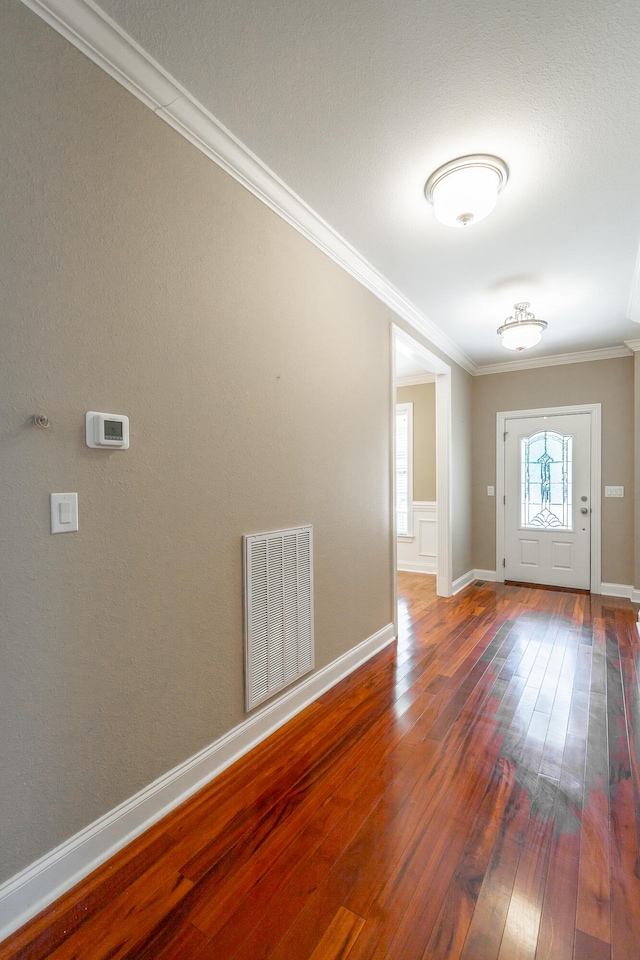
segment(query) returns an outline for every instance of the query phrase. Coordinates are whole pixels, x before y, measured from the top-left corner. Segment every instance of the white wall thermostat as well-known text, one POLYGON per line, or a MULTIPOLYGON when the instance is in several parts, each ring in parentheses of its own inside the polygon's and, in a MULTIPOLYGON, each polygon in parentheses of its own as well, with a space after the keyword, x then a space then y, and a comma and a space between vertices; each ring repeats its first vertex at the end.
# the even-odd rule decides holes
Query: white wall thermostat
POLYGON ((117 449, 129 449, 129 421, 128 416, 90 411, 86 415, 85 421, 86 427, 86 443, 90 448, 117 449))

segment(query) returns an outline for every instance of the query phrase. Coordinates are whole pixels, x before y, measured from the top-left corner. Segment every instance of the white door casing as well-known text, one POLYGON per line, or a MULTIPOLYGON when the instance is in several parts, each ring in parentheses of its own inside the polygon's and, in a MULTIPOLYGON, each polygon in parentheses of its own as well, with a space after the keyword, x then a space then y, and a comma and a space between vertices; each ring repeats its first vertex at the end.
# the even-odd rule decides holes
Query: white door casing
POLYGON ((601 468, 600 457, 600 404, 589 405, 505 412, 497 413, 496 532, 497 581, 513 580, 562 586, 587 588, 594 592, 601 592, 600 546, 601 540, 600 513, 601 468), (563 435, 574 435, 573 448, 578 459, 574 469, 571 529, 541 528, 525 523, 520 511, 520 439, 542 430, 552 430, 563 435))
MULTIPOLYGON (((452 538, 451 491, 451 367, 399 327, 391 323, 391 422, 395 425, 396 385, 396 352, 398 343, 405 344, 424 365, 425 370, 435 373, 436 401, 436 504, 437 522, 436 591, 438 596, 448 597, 452 595, 452 538)), ((393 539, 393 569, 397 570, 397 550, 395 508, 395 469, 392 469, 393 539)), ((395 463, 395 430, 392 430, 391 440, 392 448, 392 468, 395 463)), ((394 575, 394 610, 397 610, 397 579, 394 575)))
POLYGON ((590 455, 590 415, 584 413, 549 417, 509 419, 505 433, 505 491, 504 504, 505 526, 505 579, 585 589, 590 587, 590 538, 591 516, 590 455), (525 463, 527 447, 533 451, 533 462, 525 463), (525 490, 529 492, 528 509, 524 502, 525 490))

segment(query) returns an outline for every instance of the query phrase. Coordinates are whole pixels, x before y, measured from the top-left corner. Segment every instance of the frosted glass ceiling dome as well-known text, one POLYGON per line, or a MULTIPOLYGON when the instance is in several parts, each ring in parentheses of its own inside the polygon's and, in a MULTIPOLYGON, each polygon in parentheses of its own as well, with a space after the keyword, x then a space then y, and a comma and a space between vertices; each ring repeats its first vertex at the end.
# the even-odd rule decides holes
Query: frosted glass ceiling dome
POLYGON ((546 321, 539 320, 528 309, 530 305, 528 302, 521 302, 514 305, 515 316, 507 318, 503 325, 496 332, 502 337, 502 345, 507 349, 521 351, 534 346, 541 341, 543 332, 547 326, 546 321))
POLYGON ((462 227, 474 224, 487 217, 497 205, 498 196, 508 179, 508 168, 500 158, 489 155, 469 155, 446 163, 431 174, 425 185, 425 197, 433 205, 436 218, 442 223, 449 226, 462 227))

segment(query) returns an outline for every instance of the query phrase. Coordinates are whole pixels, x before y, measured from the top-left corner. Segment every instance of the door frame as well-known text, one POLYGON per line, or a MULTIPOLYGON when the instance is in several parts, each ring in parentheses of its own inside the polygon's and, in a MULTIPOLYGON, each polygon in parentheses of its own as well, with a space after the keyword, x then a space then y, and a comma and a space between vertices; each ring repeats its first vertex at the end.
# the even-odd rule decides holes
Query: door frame
POLYGON ((504 582, 505 506, 504 502, 505 490, 505 450, 504 437, 509 419, 560 416, 568 414, 588 414, 590 418, 591 450, 590 470, 591 494, 591 533, 590 592, 599 594, 601 590, 601 403, 595 403, 512 411, 500 411, 496 415, 496 582, 504 582))
POLYGON ((392 322, 391 327, 391 402, 392 406, 391 427, 391 490, 394 587, 394 611, 397 611, 397 550, 395 470, 395 409, 397 392, 396 387, 396 344, 401 340, 425 365, 425 370, 435 374, 436 412, 436 514, 437 546, 436 569, 436 594, 442 597, 452 597, 452 544, 451 497, 451 367, 403 329, 392 322))

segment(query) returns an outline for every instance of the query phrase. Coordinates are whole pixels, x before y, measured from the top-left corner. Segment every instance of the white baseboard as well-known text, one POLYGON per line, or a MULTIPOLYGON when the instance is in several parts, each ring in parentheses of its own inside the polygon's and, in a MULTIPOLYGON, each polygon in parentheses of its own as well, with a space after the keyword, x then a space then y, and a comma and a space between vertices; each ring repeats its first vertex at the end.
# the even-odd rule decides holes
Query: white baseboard
MULTIPOLYGON (((640 603, 640 590, 630 585, 611 583, 601 583, 599 593, 600 595, 630 599, 633 603, 640 603)), ((474 569, 454 582, 453 587, 454 594, 458 592, 476 579, 492 582, 497 582, 497 572, 493 570, 474 569)))
MULTIPOLYGON (((629 585, 602 582, 600 585, 600 590, 596 592, 600 595, 629 599, 640 604, 640 590, 635 590, 633 586, 629 585)), ((476 571, 476 576, 481 579, 491 580, 496 580, 496 573, 488 571, 476 571)))
POLYGON ((633 599, 634 593, 640 593, 640 592, 634 590, 633 585, 628 585, 613 583, 608 583, 602 582, 600 586, 600 595, 623 598, 633 599))
POLYGON ((433 575, 437 574, 437 560, 435 556, 434 558, 429 558, 422 562, 404 561, 398 564, 398 570, 400 571, 426 574, 433 575))
MULTIPOLYGON (((630 599, 633 603, 640 603, 640 589, 636 589, 631 585, 601 582, 599 593, 600 595, 630 599)), ((455 595, 462 590, 476 579, 492 582, 497 582, 497 572, 494 570, 475 569, 468 572, 453 582, 452 587, 452 594, 455 595)))
POLYGON ((452 596, 454 596, 460 592, 474 581, 475 577, 475 571, 472 570, 452 582, 452 596))
POLYGON ((454 581, 452 585, 452 594, 454 596, 476 580, 480 580, 496 582, 496 571, 477 569, 473 569, 468 572, 454 581))
POLYGON ((395 639, 394 624, 388 625, 251 716, 218 740, 161 777, 0 886, 0 942, 181 803, 333 686, 395 639))
POLYGON ((497 574, 496 570, 491 570, 475 569, 473 572, 473 579, 481 580, 491 582, 497 582, 497 574))

